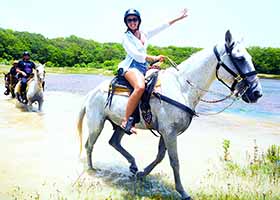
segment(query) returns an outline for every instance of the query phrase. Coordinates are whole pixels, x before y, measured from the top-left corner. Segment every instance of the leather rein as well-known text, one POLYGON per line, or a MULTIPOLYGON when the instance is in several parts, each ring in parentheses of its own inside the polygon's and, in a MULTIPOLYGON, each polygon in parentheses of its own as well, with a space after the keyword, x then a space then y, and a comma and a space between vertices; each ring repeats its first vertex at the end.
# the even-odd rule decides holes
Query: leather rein
MULTIPOLYGON (((219 53, 217 49, 217 46, 214 46, 213 50, 215 55, 218 62, 216 68, 216 78, 231 91, 231 93, 223 98, 215 100, 211 100, 199 99, 203 102, 208 103, 218 103, 226 100, 227 99, 234 97, 233 101, 228 105, 220 111, 216 113, 199 113, 194 111, 190 112, 185 109, 180 109, 185 110, 193 115, 199 116, 198 115, 198 114, 207 115, 212 115, 217 114, 222 112, 232 105, 235 101, 236 100, 246 92, 248 88, 248 86, 246 83, 244 87, 239 90, 235 90, 236 85, 240 82, 242 81, 246 81, 248 77, 258 74, 255 70, 247 73, 243 73, 237 63, 236 63, 232 54, 232 50, 234 46, 234 42, 230 47, 225 46, 226 51, 225 53, 229 56, 231 61, 236 69, 238 73, 239 74, 236 73, 231 69, 223 62, 219 53), (226 83, 219 77, 218 72, 221 67, 223 68, 234 77, 234 81, 230 87, 227 83, 226 83)), ((200 88, 190 81, 186 80, 187 83, 192 87, 201 91, 213 93, 221 95, 219 93, 207 90, 200 88)), ((167 59, 176 70, 179 71, 178 67, 177 69, 177 64, 168 57, 166 57, 167 59)))

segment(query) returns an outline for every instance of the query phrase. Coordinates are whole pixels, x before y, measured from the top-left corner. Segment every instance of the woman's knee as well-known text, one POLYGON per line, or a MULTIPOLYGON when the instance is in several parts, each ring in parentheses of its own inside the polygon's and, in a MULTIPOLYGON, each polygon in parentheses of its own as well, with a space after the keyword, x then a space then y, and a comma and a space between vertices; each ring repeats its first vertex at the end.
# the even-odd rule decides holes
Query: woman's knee
POLYGON ((145 90, 145 85, 143 84, 137 84, 134 89, 138 94, 143 94, 145 90))

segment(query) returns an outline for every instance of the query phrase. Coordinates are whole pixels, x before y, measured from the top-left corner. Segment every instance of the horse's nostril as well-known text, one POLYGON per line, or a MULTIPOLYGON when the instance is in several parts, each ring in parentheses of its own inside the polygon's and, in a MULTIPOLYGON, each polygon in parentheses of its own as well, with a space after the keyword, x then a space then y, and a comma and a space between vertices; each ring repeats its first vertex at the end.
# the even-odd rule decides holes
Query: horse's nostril
POLYGON ((262 97, 262 95, 260 91, 254 91, 254 95, 257 99, 258 98, 262 97))

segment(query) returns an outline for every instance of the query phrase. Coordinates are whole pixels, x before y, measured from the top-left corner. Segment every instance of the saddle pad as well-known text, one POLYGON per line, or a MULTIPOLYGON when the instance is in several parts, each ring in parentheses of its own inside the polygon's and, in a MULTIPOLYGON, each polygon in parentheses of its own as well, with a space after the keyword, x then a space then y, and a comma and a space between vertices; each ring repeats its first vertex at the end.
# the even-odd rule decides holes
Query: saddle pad
MULTIPOLYGON (((16 84, 15 88, 15 92, 20 93, 21 91, 20 92, 21 85, 21 81, 20 81, 16 84)), ((30 82, 31 82, 35 79, 32 77, 30 78, 29 78, 27 82, 26 91, 28 91, 30 82)))
MULTIPOLYGON (((118 85, 115 87, 114 94, 115 95, 130 96, 130 90, 127 88, 122 86, 118 86, 118 85)), ((154 92, 155 91, 159 92, 160 90, 161 83, 159 78, 154 88, 154 92)), ((110 89, 111 92, 111 85, 109 88, 108 85, 103 85, 105 86, 101 89, 105 92, 108 93, 110 89)))

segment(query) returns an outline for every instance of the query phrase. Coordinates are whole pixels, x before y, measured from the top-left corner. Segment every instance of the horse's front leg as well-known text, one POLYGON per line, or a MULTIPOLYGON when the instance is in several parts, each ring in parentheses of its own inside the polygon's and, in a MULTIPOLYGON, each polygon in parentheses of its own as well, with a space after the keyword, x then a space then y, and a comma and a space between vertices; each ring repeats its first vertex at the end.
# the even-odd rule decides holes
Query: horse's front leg
POLYGON ((116 128, 110 140, 109 139, 109 144, 111 145, 119 152, 125 157, 130 164, 130 168, 129 166, 130 172, 134 173, 135 175, 138 170, 138 168, 135 161, 135 158, 129 153, 121 146, 121 141, 124 135, 124 131, 118 127, 116 127, 116 128))
POLYGON ((38 100, 38 109, 40 113, 42 110, 43 100, 41 99, 42 100, 38 100))
POLYGON ((190 197, 185 191, 182 185, 179 170, 179 162, 177 150, 177 134, 170 134, 172 135, 168 135, 164 138, 168 153, 170 161, 170 164, 173 170, 173 171, 175 182, 176 191, 181 194, 182 199, 186 200, 190 200, 191 199, 190 197))
POLYGON ((27 111, 30 112, 32 111, 32 103, 29 99, 27 105, 27 111))
POLYGON ((162 161, 164 157, 166 152, 166 148, 163 137, 161 135, 159 142, 158 149, 158 153, 155 160, 145 168, 143 172, 141 172, 137 173, 137 177, 140 178, 141 178, 149 174, 154 168, 154 167, 162 161))
POLYGON ((16 94, 15 96, 14 86, 11 86, 10 91, 13 99, 14 97, 15 99, 16 94))

